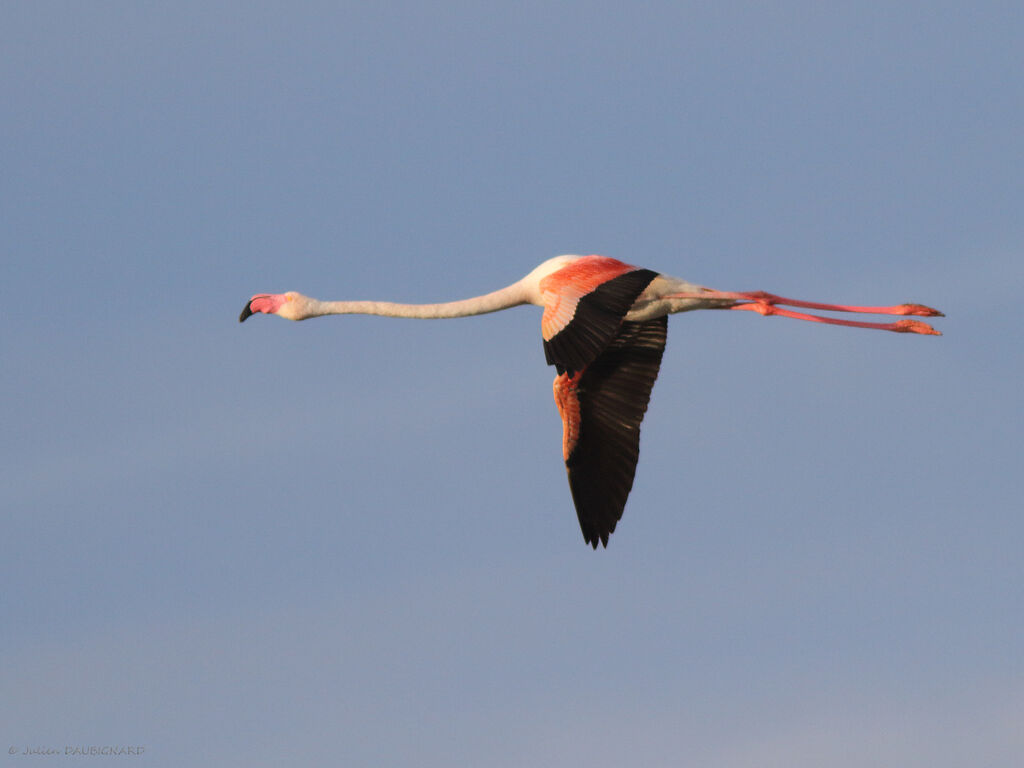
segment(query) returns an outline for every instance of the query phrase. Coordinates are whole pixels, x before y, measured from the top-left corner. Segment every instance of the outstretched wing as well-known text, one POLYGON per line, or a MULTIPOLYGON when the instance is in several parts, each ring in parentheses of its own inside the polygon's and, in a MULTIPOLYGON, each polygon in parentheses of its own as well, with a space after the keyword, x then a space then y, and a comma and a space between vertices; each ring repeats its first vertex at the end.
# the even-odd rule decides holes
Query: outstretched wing
POLYGON ((545 307, 542 319, 542 333, 547 362, 556 366, 557 372, 573 375, 594 360, 616 335, 623 319, 639 296, 658 273, 603 256, 587 256, 574 261, 543 279, 540 284, 545 307))
POLYGON ((633 482, 639 454, 640 427, 661 362, 667 335, 667 315, 647 322, 622 322, 617 333, 599 356, 583 369, 575 373, 561 372, 554 381, 554 397, 563 422, 563 451, 572 495, 585 541, 596 549, 599 540, 605 547, 622 513, 633 482))

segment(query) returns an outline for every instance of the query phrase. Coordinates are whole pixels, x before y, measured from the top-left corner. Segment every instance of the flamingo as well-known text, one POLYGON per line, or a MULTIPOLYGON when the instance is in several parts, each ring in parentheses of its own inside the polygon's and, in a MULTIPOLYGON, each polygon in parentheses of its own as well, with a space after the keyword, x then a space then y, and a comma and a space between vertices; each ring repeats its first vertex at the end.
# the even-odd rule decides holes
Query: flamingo
POLYGON ((905 333, 942 335, 925 322, 906 318, 888 323, 864 322, 803 313, 781 307, 856 313, 934 317, 943 313, 917 303, 892 306, 858 306, 799 301, 764 292, 723 292, 606 257, 565 255, 547 260, 517 282, 493 292, 464 300, 429 305, 371 301, 322 301, 294 292, 254 295, 240 312, 240 323, 255 313, 273 314, 294 321, 327 315, 362 314, 422 319, 462 317, 489 313, 528 303, 542 307, 541 331, 546 361, 557 370, 552 392, 563 424, 562 451, 571 492, 584 540, 596 550, 599 543, 605 547, 621 516, 633 484, 639 453, 640 428, 665 348, 668 314, 701 309, 741 310, 808 321, 905 333))

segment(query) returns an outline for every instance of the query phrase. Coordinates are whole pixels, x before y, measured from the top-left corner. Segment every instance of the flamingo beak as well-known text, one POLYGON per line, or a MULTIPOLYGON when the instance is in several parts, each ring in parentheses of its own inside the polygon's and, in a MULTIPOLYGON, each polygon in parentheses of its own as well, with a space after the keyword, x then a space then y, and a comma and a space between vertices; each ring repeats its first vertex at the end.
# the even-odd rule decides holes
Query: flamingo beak
POLYGON ((239 322, 243 322, 250 316, 256 313, 276 314, 282 305, 289 301, 290 299, 288 294, 257 294, 251 298, 239 316, 239 322))

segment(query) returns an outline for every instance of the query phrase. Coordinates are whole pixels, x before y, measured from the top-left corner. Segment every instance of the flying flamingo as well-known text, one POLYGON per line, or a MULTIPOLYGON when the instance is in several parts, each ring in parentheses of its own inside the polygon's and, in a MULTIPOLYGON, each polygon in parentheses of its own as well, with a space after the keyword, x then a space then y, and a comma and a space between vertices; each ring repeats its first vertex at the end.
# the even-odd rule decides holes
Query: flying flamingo
POLYGON ((599 540, 605 547, 622 514, 634 478, 639 452, 639 431, 665 348, 668 314, 700 309, 744 310, 816 322, 906 333, 942 335, 920 320, 902 319, 888 323, 862 322, 802 313, 779 307, 891 315, 942 316, 941 312, 919 304, 878 307, 838 305, 798 301, 763 292, 722 292, 598 255, 585 256, 559 256, 546 261, 516 283, 486 295, 449 303, 419 304, 367 301, 320 301, 295 292, 256 295, 244 306, 239 322, 256 313, 274 314, 295 321, 326 315, 360 314, 429 319, 479 315, 525 304, 543 306, 541 329, 547 364, 555 366, 554 398, 563 423, 563 454, 572 495, 585 542, 596 550, 599 540))

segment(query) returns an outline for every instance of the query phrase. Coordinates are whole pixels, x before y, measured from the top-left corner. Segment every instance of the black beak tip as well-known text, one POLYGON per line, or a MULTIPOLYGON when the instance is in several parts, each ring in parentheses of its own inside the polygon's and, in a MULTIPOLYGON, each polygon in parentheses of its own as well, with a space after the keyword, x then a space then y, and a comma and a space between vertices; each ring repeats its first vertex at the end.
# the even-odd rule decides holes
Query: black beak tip
POLYGON ((239 323, 244 322, 250 315, 254 314, 251 309, 251 301, 247 302, 244 308, 239 316, 239 323))

